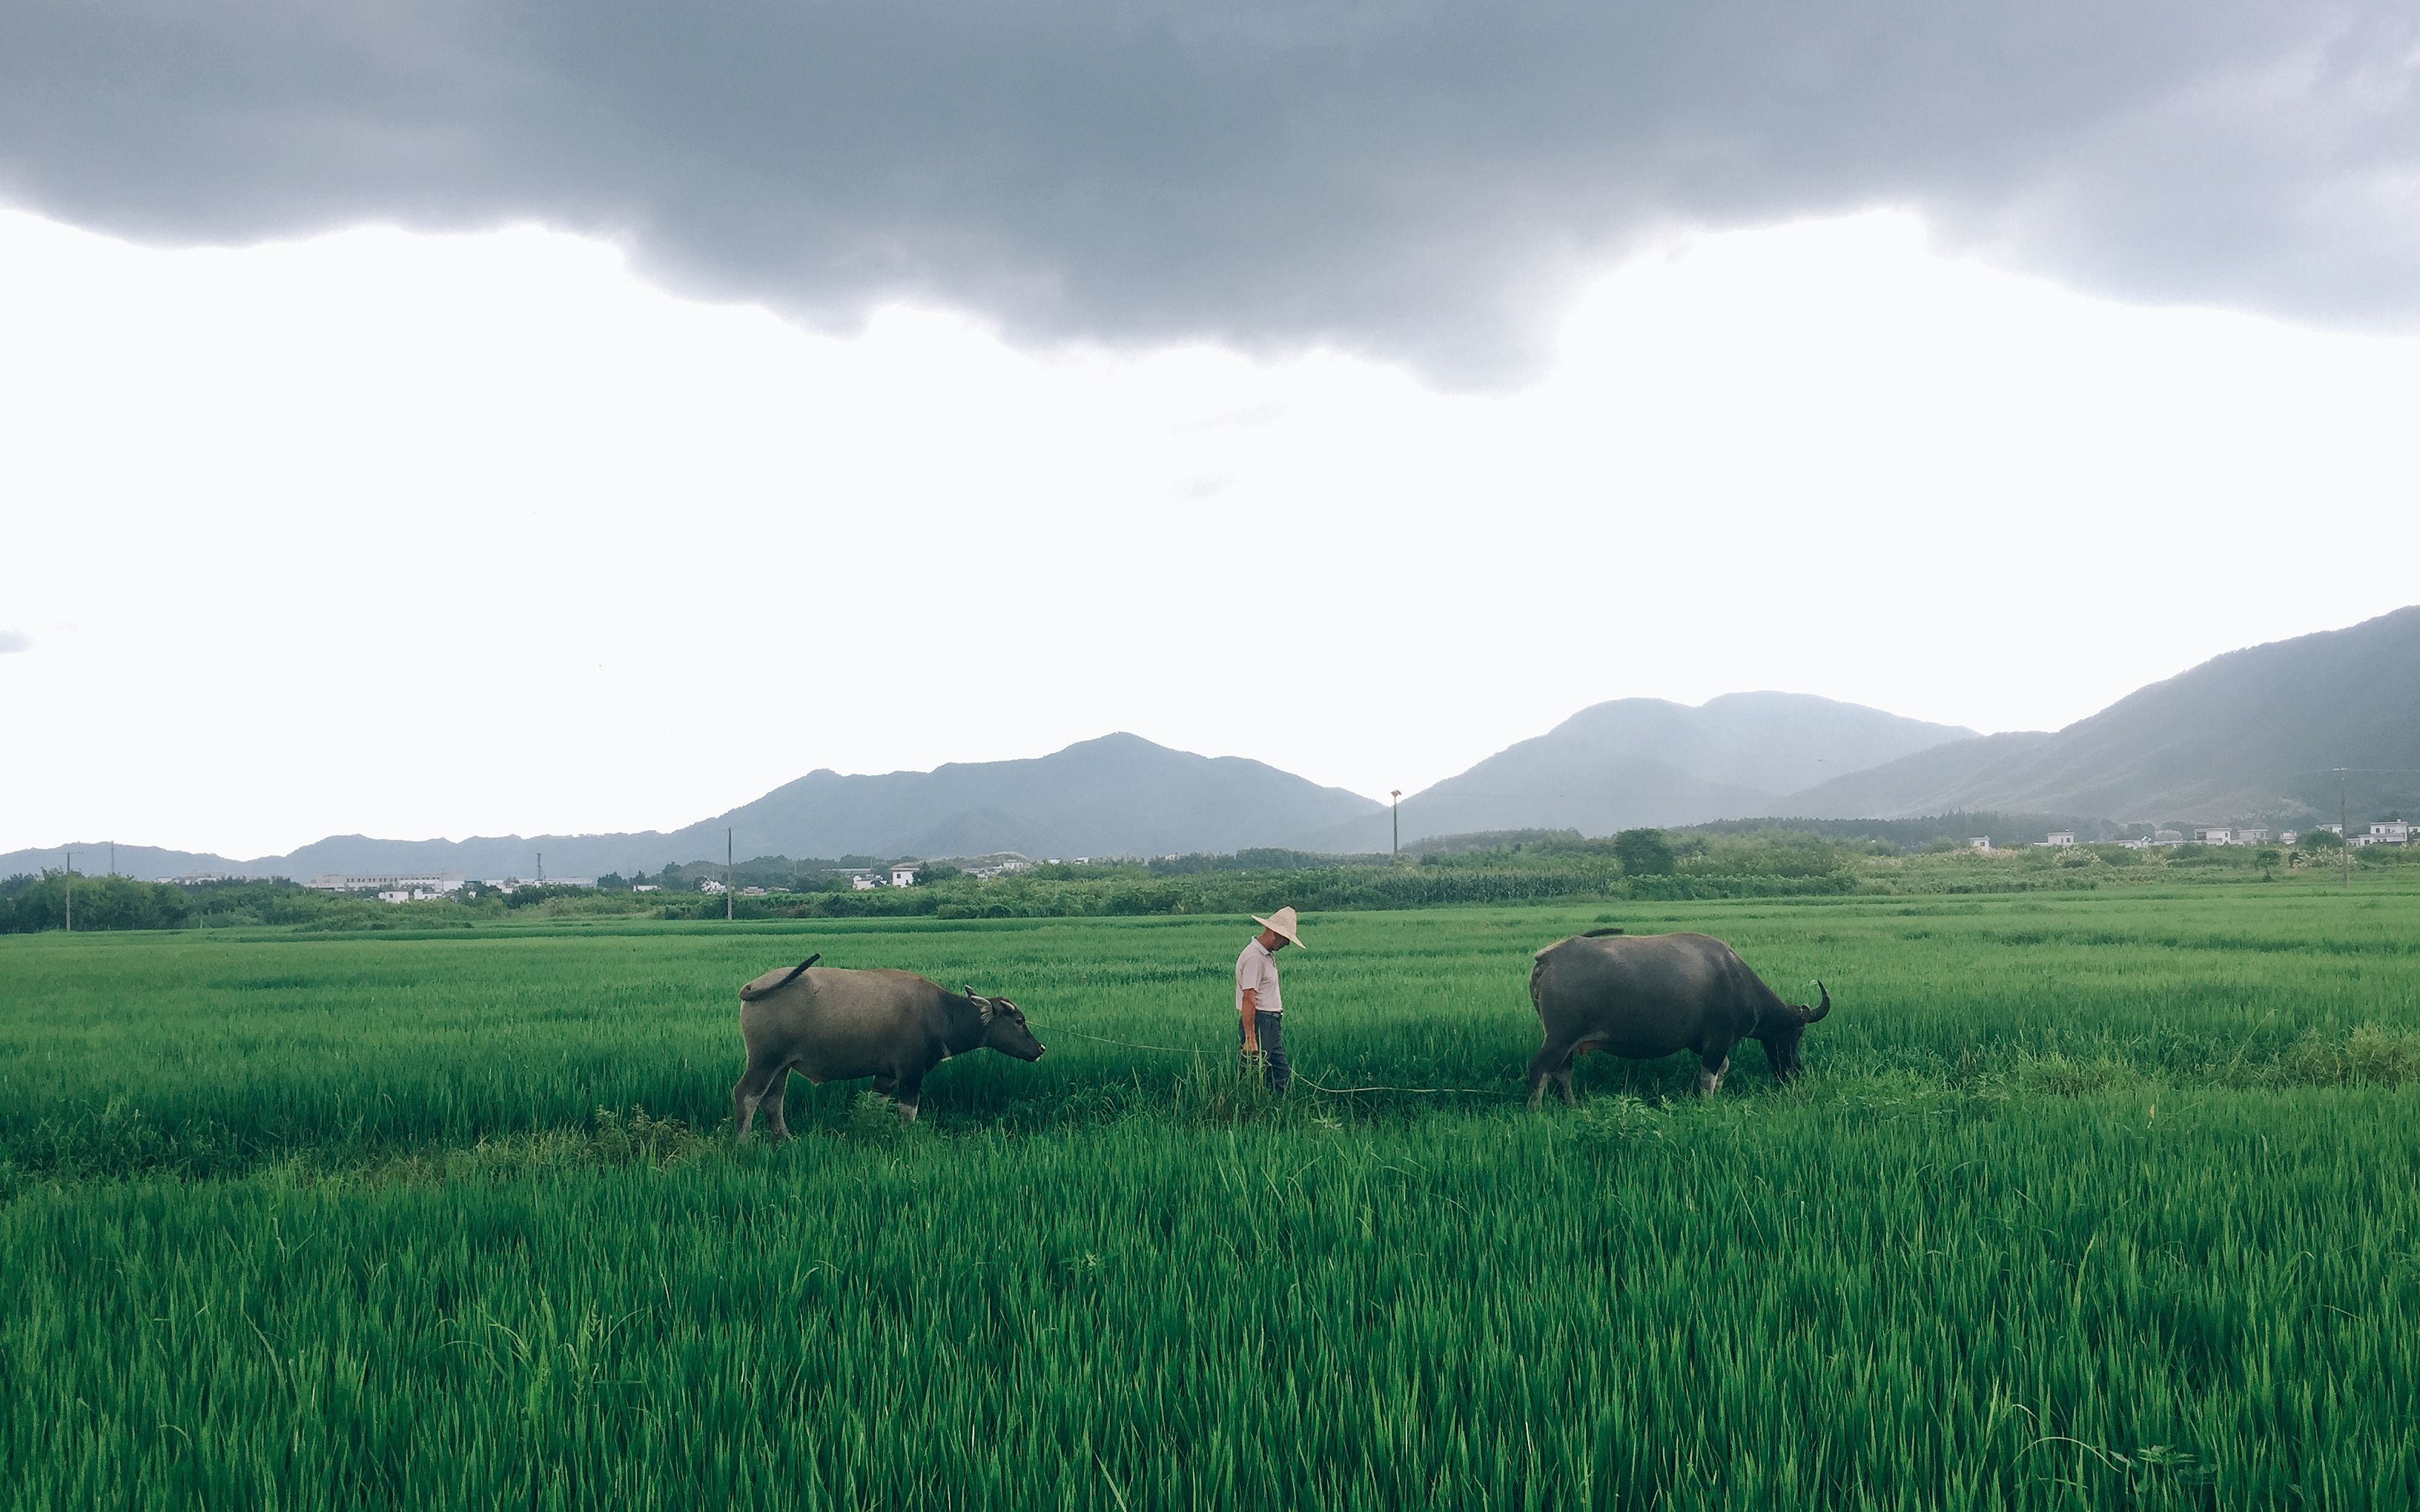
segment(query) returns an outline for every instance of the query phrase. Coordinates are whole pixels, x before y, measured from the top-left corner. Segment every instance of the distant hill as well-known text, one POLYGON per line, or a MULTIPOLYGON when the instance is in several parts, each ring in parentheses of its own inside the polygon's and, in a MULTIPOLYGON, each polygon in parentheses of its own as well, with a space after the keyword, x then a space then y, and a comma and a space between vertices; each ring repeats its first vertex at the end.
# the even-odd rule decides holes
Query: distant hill
POLYGON ((2333 819, 2337 810, 2337 766, 2350 767, 2346 784, 2356 818, 2393 810, 2420 814, 2420 607, 2413 606, 2352 626, 2231 652, 2126 697, 2100 713, 2051 734, 1994 735, 1940 747, 1793 794, 1776 811, 1811 817, 1889 817, 1958 809, 2092 814, 2124 822, 2333 819))
MULTIPOLYGON (((1719 696, 1697 707, 1652 698, 1612 701, 1585 708, 1544 734, 1516 744, 1458 775, 1403 800, 1403 840, 1485 831, 1565 828, 1600 836, 1633 826, 1679 825, 1777 812, 1782 796, 1836 773, 1853 771, 1975 735, 1972 730, 1911 719, 1871 708, 1804 694, 1749 692, 1719 696)), ((1386 826, 1363 824, 1323 837, 1332 850, 1385 849, 1386 826)))
MULTIPOLYGON (((212 854, 185 852, 134 844, 116 844, 113 852, 116 873, 144 880, 163 880, 186 875, 209 874, 232 875, 263 874, 245 871, 247 864, 212 854)), ((81 875, 100 875, 109 872, 113 864, 111 844, 93 841, 64 847, 22 850, 0 855, 0 878, 22 873, 38 873, 65 865, 71 849, 75 872, 81 875)))
MULTIPOLYGON (((1119 733, 1033 759, 944 765, 933 771, 852 777, 819 769, 733 810, 673 832, 397 841, 354 835, 329 837, 287 855, 239 861, 131 846, 118 847, 120 872, 155 879, 201 871, 303 879, 319 872, 455 871, 475 877, 531 876, 542 852, 548 875, 584 876, 655 871, 669 863, 721 859, 727 825, 740 860, 765 855, 957 856, 1013 850, 1031 856, 1153 855, 1299 844, 1311 836, 1384 811, 1371 798, 1312 783, 1255 761, 1177 751, 1119 733)), ((0 876, 60 865, 59 850, 0 854, 0 876)), ((102 871, 99 851, 79 845, 78 871, 102 871)))
POLYGON ((850 777, 821 769, 666 841, 687 859, 706 841, 719 855, 722 825, 734 826, 742 854, 966 856, 1010 850, 1030 856, 1151 855, 1297 844, 1313 834, 1383 810, 1373 800, 1341 789, 1322 787, 1257 761, 1175 751, 1129 733, 1115 733, 1030 760, 946 764, 930 772, 850 777))

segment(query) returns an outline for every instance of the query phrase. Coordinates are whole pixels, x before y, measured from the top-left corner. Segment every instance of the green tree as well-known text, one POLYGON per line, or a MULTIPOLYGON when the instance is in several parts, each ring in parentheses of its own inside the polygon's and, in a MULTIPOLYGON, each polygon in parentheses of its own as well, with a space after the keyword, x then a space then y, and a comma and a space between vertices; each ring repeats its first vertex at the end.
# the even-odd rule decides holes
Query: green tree
POLYGON ((2298 844, 2303 848, 2311 850, 2341 848, 2345 842, 2342 837, 2333 831, 2325 829, 2314 829, 2298 836, 2298 844))
POLYGON ((1668 875, 1675 872, 1677 864, 1674 850, 1663 831, 1652 828, 1634 828, 1620 832, 1613 840, 1613 853, 1626 873, 1633 875, 1668 875))

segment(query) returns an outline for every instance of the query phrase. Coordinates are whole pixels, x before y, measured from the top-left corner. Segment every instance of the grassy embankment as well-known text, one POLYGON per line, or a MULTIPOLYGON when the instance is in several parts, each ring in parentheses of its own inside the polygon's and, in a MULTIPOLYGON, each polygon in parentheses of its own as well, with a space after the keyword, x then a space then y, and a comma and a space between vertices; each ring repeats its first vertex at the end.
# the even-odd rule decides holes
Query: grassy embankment
POLYGON ((1286 969, 1296 1057, 1312 1087, 1280 1108, 1235 1085, 1224 978, 1242 932, 1226 919, 604 926, 400 937, 182 933, 0 942, 0 1504, 1355 1504, 2402 1505, 2420 1489, 2420 895, 2252 888, 2068 897, 1623 904, 1620 923, 1719 933, 1794 996, 1820 972, 1840 1007, 1808 1040, 1809 1076, 1776 1089, 1750 1049, 1714 1103, 1688 1100, 1689 1066, 1584 1062, 1580 1111, 1521 1112, 1515 1084, 1537 1034, 1523 991, 1528 951, 1605 910, 1467 910, 1322 917, 1286 969), (727 1114, 737 981, 817 949, 834 964, 903 964, 1017 998, 1052 1051, 1038 1066, 970 1057, 927 1084, 925 1126, 903 1131, 850 1087, 794 1091, 792 1147, 732 1149, 712 1132, 727 1114))

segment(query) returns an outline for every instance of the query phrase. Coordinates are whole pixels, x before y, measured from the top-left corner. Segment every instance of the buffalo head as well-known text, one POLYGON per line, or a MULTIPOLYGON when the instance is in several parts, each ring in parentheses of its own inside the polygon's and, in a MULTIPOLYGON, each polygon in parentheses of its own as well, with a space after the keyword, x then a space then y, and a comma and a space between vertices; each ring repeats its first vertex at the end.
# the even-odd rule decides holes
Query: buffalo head
POLYGON ((1763 1045, 1776 1081, 1788 1081, 1803 1068, 1798 1049, 1806 1028, 1827 1015, 1831 1009, 1827 989, 1819 981, 1820 1003, 1812 1007, 1784 1004, 1777 1021, 1760 1026, 1756 1036, 1763 1045))
POLYGON ((984 1045, 1027 1062, 1037 1061, 1045 1053, 1045 1048, 1030 1030, 1023 1013, 1013 1002, 1003 997, 984 997, 969 988, 964 991, 968 1000, 975 1006, 985 1026, 984 1045))

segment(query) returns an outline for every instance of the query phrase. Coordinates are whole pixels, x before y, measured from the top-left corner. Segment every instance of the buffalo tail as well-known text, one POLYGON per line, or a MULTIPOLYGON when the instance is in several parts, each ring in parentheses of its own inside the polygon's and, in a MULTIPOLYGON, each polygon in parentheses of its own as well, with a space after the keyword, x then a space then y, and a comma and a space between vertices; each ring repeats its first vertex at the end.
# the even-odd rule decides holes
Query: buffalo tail
POLYGON ((778 982, 760 991, 743 987, 741 994, 742 1000, 752 1001, 780 991, 787 986, 820 959, 820 952, 816 952, 803 961, 778 982))

